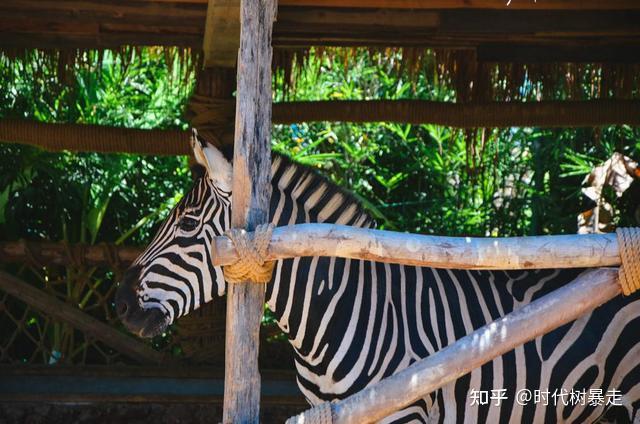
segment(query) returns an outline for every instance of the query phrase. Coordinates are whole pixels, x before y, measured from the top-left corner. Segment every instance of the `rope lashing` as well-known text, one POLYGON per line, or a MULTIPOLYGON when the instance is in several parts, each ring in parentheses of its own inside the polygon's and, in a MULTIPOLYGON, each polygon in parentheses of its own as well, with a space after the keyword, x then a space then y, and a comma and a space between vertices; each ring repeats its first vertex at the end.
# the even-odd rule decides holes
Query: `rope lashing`
POLYGON ((324 402, 318 405, 317 405, 312 408, 305 411, 298 415, 288 419, 285 424, 332 424, 333 421, 332 416, 331 402, 324 402))
POLYGON ((640 290, 640 228, 619 228, 616 230, 621 260, 621 266, 619 270, 619 281, 624 295, 627 296, 639 290, 640 290))
POLYGON ((239 257, 238 261, 224 267, 223 271, 225 279, 228 283, 239 283, 243 282, 266 283, 270 280, 275 262, 266 262, 265 260, 273 229, 273 224, 265 224, 257 226, 253 233, 248 233, 243 229, 230 229, 225 232, 225 235, 230 238, 237 252, 239 257))

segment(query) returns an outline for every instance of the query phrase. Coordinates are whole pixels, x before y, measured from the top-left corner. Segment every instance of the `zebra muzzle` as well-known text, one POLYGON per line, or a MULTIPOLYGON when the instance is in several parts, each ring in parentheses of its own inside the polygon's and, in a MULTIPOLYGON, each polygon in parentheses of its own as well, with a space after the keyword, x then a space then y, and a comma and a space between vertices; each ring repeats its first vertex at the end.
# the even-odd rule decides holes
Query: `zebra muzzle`
POLYGON ((116 292, 115 299, 115 306, 117 315, 126 328, 131 332, 141 337, 148 338, 158 335, 164 332, 168 325, 168 319, 165 313, 159 308, 144 308, 139 299, 136 289, 139 272, 138 268, 132 268, 126 272, 122 282, 116 292))

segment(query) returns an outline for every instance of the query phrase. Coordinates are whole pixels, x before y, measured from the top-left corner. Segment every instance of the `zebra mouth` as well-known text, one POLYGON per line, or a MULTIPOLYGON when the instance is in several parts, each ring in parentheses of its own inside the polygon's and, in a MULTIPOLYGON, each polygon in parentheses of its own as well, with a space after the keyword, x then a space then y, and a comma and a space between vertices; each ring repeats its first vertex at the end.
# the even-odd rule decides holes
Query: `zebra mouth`
POLYGON ((157 308, 152 308, 154 309, 143 310, 146 317, 142 326, 141 326, 136 333, 135 328, 129 328, 129 330, 135 333, 142 338, 151 338, 159 335, 165 332, 165 331, 168 326, 168 319, 161 309, 157 308))
POLYGON ((167 329, 169 322, 169 317, 159 308, 153 308, 145 309, 139 306, 137 302, 132 306, 126 306, 122 301, 120 296, 116 295, 116 302, 118 314, 121 321, 128 330, 140 337, 145 338, 151 338, 161 334, 167 329))
POLYGON ((137 269, 132 269, 127 272, 123 281, 116 292, 115 299, 115 305, 117 314, 124 326, 131 332, 143 338, 150 338, 162 334, 167 328, 169 324, 169 318, 162 309, 157 307, 147 308, 143 308, 137 294, 132 282, 137 280, 137 269))

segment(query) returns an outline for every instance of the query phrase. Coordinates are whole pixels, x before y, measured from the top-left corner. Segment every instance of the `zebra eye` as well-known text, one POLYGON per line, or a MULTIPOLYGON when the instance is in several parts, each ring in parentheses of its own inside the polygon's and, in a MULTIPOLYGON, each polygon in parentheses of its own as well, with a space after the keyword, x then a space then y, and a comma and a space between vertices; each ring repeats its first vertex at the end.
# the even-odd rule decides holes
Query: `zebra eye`
POLYGON ((198 225, 198 221, 196 219, 189 217, 186 216, 181 218, 178 225, 181 230, 188 232, 192 231, 196 229, 198 225))

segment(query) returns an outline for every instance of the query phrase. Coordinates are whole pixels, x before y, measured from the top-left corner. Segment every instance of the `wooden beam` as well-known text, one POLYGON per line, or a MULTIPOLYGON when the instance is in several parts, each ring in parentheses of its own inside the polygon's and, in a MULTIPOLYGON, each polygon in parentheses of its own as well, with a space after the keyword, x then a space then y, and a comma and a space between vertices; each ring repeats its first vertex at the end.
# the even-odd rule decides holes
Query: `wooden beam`
MULTIPOLYGON (((458 128, 543 127, 589 127, 624 124, 640 126, 640 100, 606 100, 539 102, 502 102, 462 104, 413 100, 371 100, 367 101, 342 101, 286 102, 273 104, 273 124, 326 121, 343 122, 392 122, 422 124, 427 123, 458 128)), ((138 130, 79 124, 48 124, 29 121, 0 120, 0 142, 6 142, 32 145, 51 151, 74 151, 112 153, 129 153, 155 155, 190 155, 189 132, 176 130, 138 130)))
POLYGON ((144 130, 81 124, 54 124, 31 121, 0 119, 0 141, 32 145, 51 151, 90 151, 104 153, 134 153, 154 155, 186 155, 192 153, 189 144, 189 133, 181 130, 144 130))
POLYGON ((142 363, 170 363, 175 361, 164 353, 159 352, 110 326, 86 314, 77 308, 59 300, 31 285, 5 272, 0 271, 0 289, 12 296, 17 298, 29 305, 49 315, 55 319, 66 322, 84 333, 101 341, 120 352, 142 363))
POLYGON ((142 1, 123 2, 112 0, 107 1, 95 0, 78 1, 32 0, 5 0, 0 3, 0 46, 19 49, 24 47, 55 48, 59 49, 120 47, 126 45, 163 45, 201 48, 205 22, 206 4, 191 4, 186 2, 142 1))
POLYGON ((322 121, 365 122, 397 122, 418 124, 428 123, 459 128, 496 127, 584 127, 625 124, 640 125, 640 100, 609 100, 538 102, 499 102, 462 104, 416 100, 372 100, 370 101, 319 101, 282 103, 274 104, 272 120, 276 123, 288 123, 322 121))
MULTIPOLYGON (((271 153, 270 149, 272 82, 271 73, 272 51, 271 44, 273 23, 277 5, 276 0, 242 0, 240 14, 241 25, 237 72, 236 117, 233 169, 233 189, 231 227, 251 230, 268 221, 271 179, 271 153)), ((259 423, 259 410, 260 377, 258 367, 259 330, 264 306, 265 289, 262 284, 246 283, 227 284, 227 309, 225 359, 225 391, 223 423, 259 423)))
MULTIPOLYGON (((381 8, 372 3, 366 8, 341 7, 341 3, 328 8, 329 2, 316 4, 310 0, 308 7, 301 7, 301 3, 283 3, 278 10, 278 21, 274 26, 273 43, 276 48, 284 48, 333 45, 338 46, 404 46, 461 49, 474 49, 493 44, 528 45, 557 50, 554 57, 567 53, 561 60, 570 60, 573 55, 590 60, 589 49, 595 49, 601 52, 593 55, 596 60, 610 46, 637 48, 640 44, 640 3, 598 1, 593 4, 603 9, 588 8, 588 2, 568 1, 561 7, 546 9, 552 2, 513 0, 511 6, 477 10, 473 7, 438 9, 438 2, 419 2, 421 9, 381 8), (536 6, 528 9, 527 4, 536 6)), ((205 49, 206 65, 235 66, 235 53, 239 40, 239 21, 238 0, 212 0, 208 6, 206 2, 165 2, 158 0, 128 2, 126 6, 111 1, 62 2, 51 0, 8 0, 0 3, 0 47, 13 50, 33 47, 62 49, 119 47, 126 45, 157 45, 190 47, 197 50, 205 49)), ((633 50, 626 55, 607 53, 611 61, 638 62, 633 50)), ((494 3, 504 5, 505 1, 501 0, 494 3)))
MULTIPOLYGON (((421 235, 352 227, 343 225, 314 223, 274 228, 266 259, 275 260, 306 256, 338 257, 441 268, 470 269, 494 269, 498 270, 513 269, 573 268, 619 266, 621 261, 616 234, 567 235, 495 238, 449 237, 421 235)), ((236 262, 239 255, 227 236, 215 237, 212 257, 215 265, 221 266, 236 262)))
POLYGON ((205 67, 235 67, 240 40, 240 0, 209 0, 207 9, 206 22, 203 40, 204 64, 205 67))
POLYGON ((386 8, 409 9, 492 9, 515 10, 591 10, 614 9, 621 10, 640 9, 640 4, 634 0, 612 0, 608 1, 596 0, 514 0, 509 1, 504 0, 397 0, 282 0, 278 3, 283 6, 304 6, 327 7, 356 8, 386 8))
POLYGON ((618 44, 614 43, 608 44, 590 44, 565 46, 561 45, 543 44, 538 45, 510 43, 487 43, 479 45, 476 49, 476 55, 478 62, 508 63, 528 64, 569 62, 574 63, 610 63, 631 65, 640 63, 640 43, 618 44))
MULTIPOLYGON (((607 1, 595 0, 511 0, 431 0, 427 1, 417 0, 281 0, 278 5, 285 6, 299 6, 354 8, 381 8, 410 9, 495 9, 518 10, 593 10, 614 9, 621 10, 640 9, 640 5, 634 0, 611 0, 607 1)), ((158 6, 174 7, 183 6, 192 8, 206 6, 209 0, 136 0, 128 3, 137 6, 153 7, 158 6)), ((103 3, 105 10, 113 10, 116 3, 112 0, 103 1, 89 0, 82 3, 103 3)), ((5 2, 20 3, 39 3, 33 0, 5 0, 5 2)))
POLYGON ((89 266, 109 266, 116 262, 126 267, 141 255, 144 247, 104 245, 84 245, 78 244, 66 245, 54 242, 28 242, 24 240, 0 242, 0 263, 10 263, 27 262, 34 259, 45 265, 68 265, 79 259, 89 266), (72 252, 73 258, 69 257, 69 252, 72 252), (112 255, 118 256, 112 258, 112 255))
MULTIPOLYGON (((640 100, 606 100, 539 102, 502 102, 463 104, 410 100, 371 100, 367 101, 342 101, 286 102, 273 104, 273 124, 326 121, 345 122, 392 122, 422 124, 428 123, 459 128, 496 127, 589 127, 624 124, 640 126, 640 100)), ((112 153, 127 153, 157 155, 190 155, 189 132, 176 130, 138 130, 79 124, 48 124, 29 121, 0 120, 0 142, 6 142, 32 145, 51 151, 74 151, 112 153)))
MULTIPOLYGON (((552 292, 479 329, 424 359, 395 374, 344 399, 324 406, 330 410, 333 424, 360 423, 365 424, 375 422, 427 395, 437 389, 523 344, 574 320, 621 294, 621 289, 617 279, 618 269, 598 269, 585 272, 571 283, 552 292)), ((287 424, 301 424, 309 422, 309 410, 305 413, 287 420, 287 424)))
POLYGON ((281 7, 274 29, 274 47, 305 47, 310 45, 333 46, 400 46, 463 49, 474 49, 486 44, 523 44, 582 48, 586 46, 627 45, 638 45, 640 41, 640 27, 637 23, 640 18, 640 11, 628 11, 612 10, 605 11, 521 10, 443 10, 361 9, 281 7))

